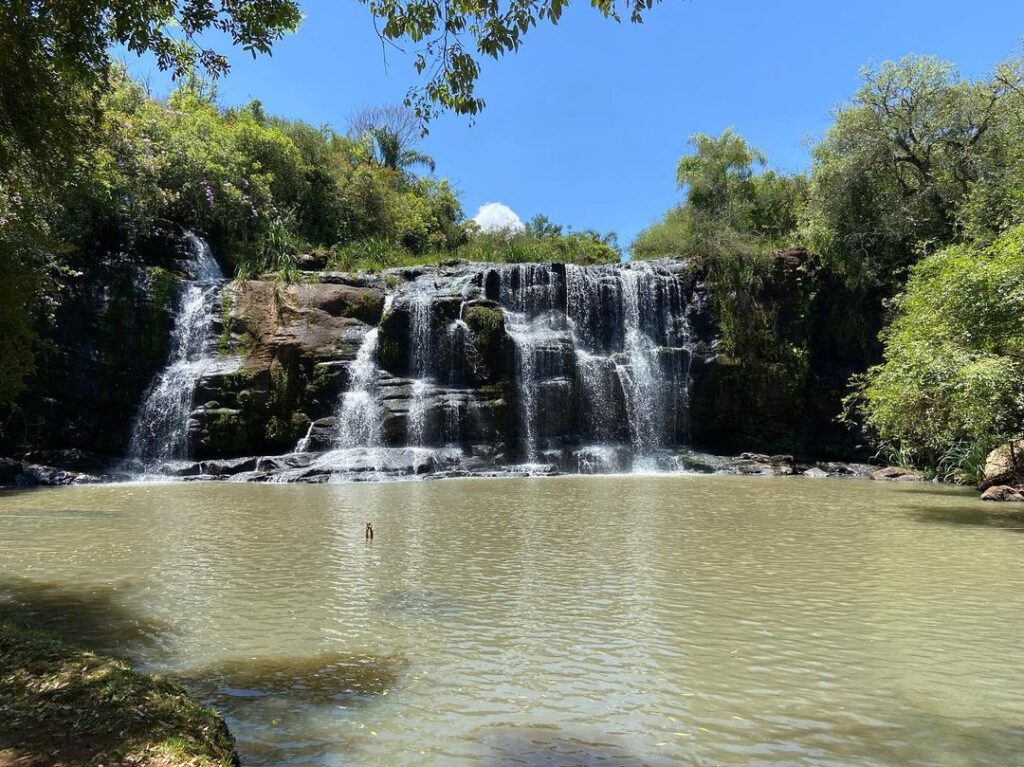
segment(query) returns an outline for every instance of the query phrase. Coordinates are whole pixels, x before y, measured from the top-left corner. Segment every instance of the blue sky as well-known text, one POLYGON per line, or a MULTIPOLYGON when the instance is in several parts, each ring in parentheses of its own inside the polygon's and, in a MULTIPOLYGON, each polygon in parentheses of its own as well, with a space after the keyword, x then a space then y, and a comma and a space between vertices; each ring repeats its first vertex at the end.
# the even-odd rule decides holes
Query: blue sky
MULTIPOLYGON (((422 148, 436 159, 439 173, 461 188, 467 216, 486 202, 504 202, 525 220, 538 212, 574 228, 617 232, 623 245, 680 198, 674 184, 674 167, 692 132, 718 133, 731 125, 768 155, 770 166, 790 171, 807 167, 808 145, 828 127, 830 111, 856 90, 860 66, 913 53, 938 55, 955 62, 967 76, 981 76, 1018 49, 1024 32, 1024 3, 1002 0, 827 1, 667 0, 650 11, 643 26, 606 21, 586 4, 568 9, 558 27, 542 26, 529 32, 519 53, 486 63, 477 89, 488 105, 472 126, 467 118, 447 114, 434 122, 422 148)), ((347 115, 361 106, 399 102, 417 79, 408 58, 392 48, 384 53, 366 8, 353 0, 300 0, 306 19, 299 31, 277 44, 273 56, 254 60, 242 51, 231 51, 232 71, 219 85, 220 101, 228 106, 259 98, 270 112, 344 130, 347 115)), ((134 75, 150 78, 158 93, 168 90, 168 81, 146 60, 128 62, 134 75)))

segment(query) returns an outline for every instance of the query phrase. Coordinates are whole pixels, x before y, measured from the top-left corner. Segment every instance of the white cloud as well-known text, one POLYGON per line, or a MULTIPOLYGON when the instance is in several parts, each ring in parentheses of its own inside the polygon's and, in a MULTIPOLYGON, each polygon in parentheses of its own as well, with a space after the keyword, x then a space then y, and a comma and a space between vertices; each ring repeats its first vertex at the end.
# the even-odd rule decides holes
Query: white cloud
POLYGON ((483 232, 508 231, 521 231, 524 227, 520 218, 512 209, 501 203, 489 202, 480 207, 473 219, 483 232))

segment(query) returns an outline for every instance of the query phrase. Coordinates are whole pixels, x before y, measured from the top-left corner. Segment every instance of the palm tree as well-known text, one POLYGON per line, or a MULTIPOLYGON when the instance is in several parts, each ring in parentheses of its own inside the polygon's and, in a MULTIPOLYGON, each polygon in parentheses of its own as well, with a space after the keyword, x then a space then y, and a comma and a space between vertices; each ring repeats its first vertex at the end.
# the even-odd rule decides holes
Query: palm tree
POLYGON ((396 132, 383 127, 378 127, 368 131, 373 141, 374 157, 380 166, 397 172, 404 176, 411 175, 411 168, 419 166, 428 168, 432 173, 435 169, 435 163, 433 158, 415 149, 396 132))
POLYGON ((422 124, 414 111, 403 105, 384 105, 363 108, 349 116, 348 134, 350 138, 362 144, 374 162, 381 167, 397 172, 403 180, 410 180, 413 175, 412 168, 424 167, 433 172, 435 168, 434 160, 416 148, 423 135, 422 124))

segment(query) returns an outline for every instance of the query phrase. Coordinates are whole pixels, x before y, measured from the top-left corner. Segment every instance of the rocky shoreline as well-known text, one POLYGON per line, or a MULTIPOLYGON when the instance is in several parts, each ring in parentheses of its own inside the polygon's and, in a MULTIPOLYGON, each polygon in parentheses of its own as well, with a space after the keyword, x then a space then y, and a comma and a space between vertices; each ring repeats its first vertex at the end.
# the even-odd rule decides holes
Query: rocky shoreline
MULTIPOLYGON (((337 451, 291 453, 273 456, 257 456, 199 461, 167 462, 154 474, 142 475, 122 471, 84 470, 82 466, 99 459, 81 454, 48 456, 57 459, 55 465, 34 462, 31 454, 23 460, 0 457, 0 485, 9 487, 62 486, 138 480, 178 481, 289 482, 322 483, 333 479, 348 481, 389 481, 407 479, 435 480, 470 477, 527 477, 632 473, 624 468, 620 471, 574 471, 564 462, 543 462, 524 464, 504 464, 476 456, 465 457, 456 449, 395 448, 384 450, 364 450, 362 456, 346 453, 343 472, 337 469, 337 451)), ((868 478, 904 481, 922 478, 904 470, 884 469, 865 463, 829 461, 800 461, 791 456, 744 453, 738 456, 721 456, 691 451, 663 453, 660 464, 651 464, 650 473, 750 476, 800 476, 810 478, 868 478)), ((580 461, 579 452, 567 460, 580 461)))

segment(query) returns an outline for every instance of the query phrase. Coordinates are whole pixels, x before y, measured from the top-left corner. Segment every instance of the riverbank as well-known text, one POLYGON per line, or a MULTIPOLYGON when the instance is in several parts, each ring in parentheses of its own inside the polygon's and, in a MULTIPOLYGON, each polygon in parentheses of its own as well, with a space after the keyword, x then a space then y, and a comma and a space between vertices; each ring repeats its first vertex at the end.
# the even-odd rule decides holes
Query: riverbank
POLYGON ((225 767, 238 764, 232 737, 222 719, 190 698, 179 685, 164 679, 135 672, 126 663, 67 645, 47 634, 4 621, 0 623, 0 767, 76 767, 80 765, 122 764, 149 767, 225 767))

